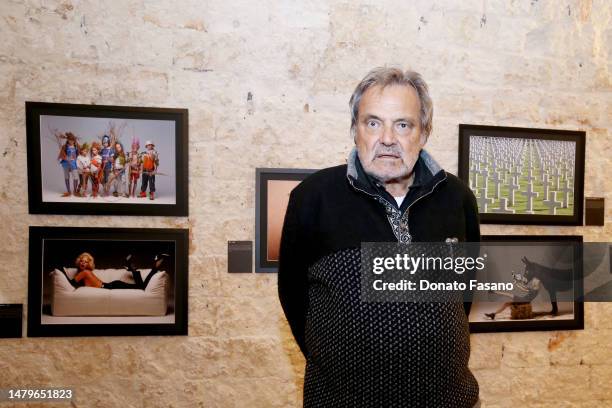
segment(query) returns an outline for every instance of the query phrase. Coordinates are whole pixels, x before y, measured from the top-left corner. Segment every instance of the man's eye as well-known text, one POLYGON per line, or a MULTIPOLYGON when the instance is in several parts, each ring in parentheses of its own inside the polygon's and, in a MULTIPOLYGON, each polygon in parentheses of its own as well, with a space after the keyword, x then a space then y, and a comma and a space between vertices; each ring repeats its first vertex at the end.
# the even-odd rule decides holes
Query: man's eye
POLYGON ((367 125, 369 125, 367 126, 373 128, 377 127, 378 123, 375 121, 368 121, 367 125))
POLYGON ((398 127, 403 130, 410 128, 410 125, 408 123, 402 122, 400 123, 398 123, 398 127))

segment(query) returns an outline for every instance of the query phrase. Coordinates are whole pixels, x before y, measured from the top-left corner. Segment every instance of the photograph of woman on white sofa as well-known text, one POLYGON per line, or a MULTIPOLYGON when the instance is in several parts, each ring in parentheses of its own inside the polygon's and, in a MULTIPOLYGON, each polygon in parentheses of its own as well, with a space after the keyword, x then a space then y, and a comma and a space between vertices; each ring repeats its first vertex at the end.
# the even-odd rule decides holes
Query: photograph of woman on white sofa
POLYGON ((93 256, 89 252, 84 252, 79 255, 75 261, 75 266, 77 270, 73 279, 69 278, 61 265, 57 269, 64 273, 69 282, 76 288, 84 286, 107 289, 138 289, 145 290, 150 280, 160 269, 165 259, 171 256, 163 253, 155 255, 151 270, 144 281, 139 270, 137 270, 133 263, 133 257, 131 254, 126 257, 124 267, 133 274, 134 283, 130 283, 120 280, 114 280, 111 282, 104 282, 94 273, 95 263, 93 256))
POLYGON ((30 227, 28 310, 28 336, 137 335, 187 335, 188 253, 188 229, 128 228, 30 227))
POLYGON ((30 227, 30 242, 28 284, 28 336, 72 336, 187 335, 187 314, 189 233, 187 229, 141 228, 30 227))
POLYGON ((91 324, 95 322, 157 323, 172 322, 174 318, 175 247, 173 242, 138 240, 44 240, 42 322, 50 324, 91 324))

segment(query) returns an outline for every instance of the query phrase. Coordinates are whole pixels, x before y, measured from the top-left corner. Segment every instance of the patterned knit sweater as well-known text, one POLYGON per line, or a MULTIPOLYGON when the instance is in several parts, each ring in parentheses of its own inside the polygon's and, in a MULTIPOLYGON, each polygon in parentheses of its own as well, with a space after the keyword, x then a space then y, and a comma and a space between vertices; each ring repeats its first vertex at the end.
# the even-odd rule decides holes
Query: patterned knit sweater
POLYGON ((323 170, 312 175, 292 192, 284 224, 279 267, 279 296, 292 331, 307 360, 304 389, 304 407, 473 407, 478 399, 478 385, 468 366, 470 349, 468 323, 462 303, 439 303, 363 302, 361 298, 360 242, 443 242, 448 238, 474 242, 480 239, 475 199, 467 187, 455 177, 445 172, 423 150, 415 167, 415 181, 399 209, 391 196, 364 173, 354 150, 347 165, 323 170))

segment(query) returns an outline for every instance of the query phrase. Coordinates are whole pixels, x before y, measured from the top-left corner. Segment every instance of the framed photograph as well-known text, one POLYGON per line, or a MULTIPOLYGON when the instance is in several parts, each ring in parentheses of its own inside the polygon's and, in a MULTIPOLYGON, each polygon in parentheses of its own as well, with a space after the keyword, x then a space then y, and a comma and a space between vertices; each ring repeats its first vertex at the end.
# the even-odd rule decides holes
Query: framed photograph
POLYGON ((256 260, 255 267, 255 272, 277 272, 282 228, 289 199, 290 192, 302 181, 317 170, 307 169, 282 169, 256 168, 256 175, 256 251, 255 256, 256 260))
POLYGON ((61 227, 30 227, 29 234, 28 330, 27 337, 64 336, 186 335, 188 331, 188 229, 81 228, 61 227))
POLYGON ((523 331, 568 330, 580 330, 584 328, 584 303, 577 299, 583 299, 583 285, 582 236, 506 236, 490 235, 482 237, 481 257, 484 251, 487 260, 485 273, 487 282, 514 282, 512 291, 491 291, 477 295, 472 304, 469 319, 471 333, 523 331))
POLYGON ((486 126, 460 124, 459 129, 459 177, 467 183, 477 197, 481 223, 506 224, 579 225, 583 225, 583 199, 585 144, 585 131, 576 131, 486 126))
POLYGON ((172 216, 188 216, 188 110, 176 109, 26 102, 26 122, 27 136, 29 212, 33 214, 145 215, 172 216))

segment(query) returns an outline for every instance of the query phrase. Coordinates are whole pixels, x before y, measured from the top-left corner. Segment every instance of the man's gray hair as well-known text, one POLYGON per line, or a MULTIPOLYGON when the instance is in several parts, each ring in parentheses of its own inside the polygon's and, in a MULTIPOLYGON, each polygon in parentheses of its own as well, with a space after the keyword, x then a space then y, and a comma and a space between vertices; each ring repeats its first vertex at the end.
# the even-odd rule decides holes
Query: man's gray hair
POLYGON ((417 93, 420 103, 420 120, 421 130, 427 137, 431 133, 432 127, 433 105, 432 101, 430 97, 427 84, 419 73, 409 70, 404 72, 397 68, 380 67, 374 69, 368 73, 356 87, 350 99, 349 104, 351 111, 351 134, 354 135, 357 124, 359 109, 359 104, 363 95, 370 87, 377 86, 384 88, 390 85, 401 85, 413 87, 417 93))

